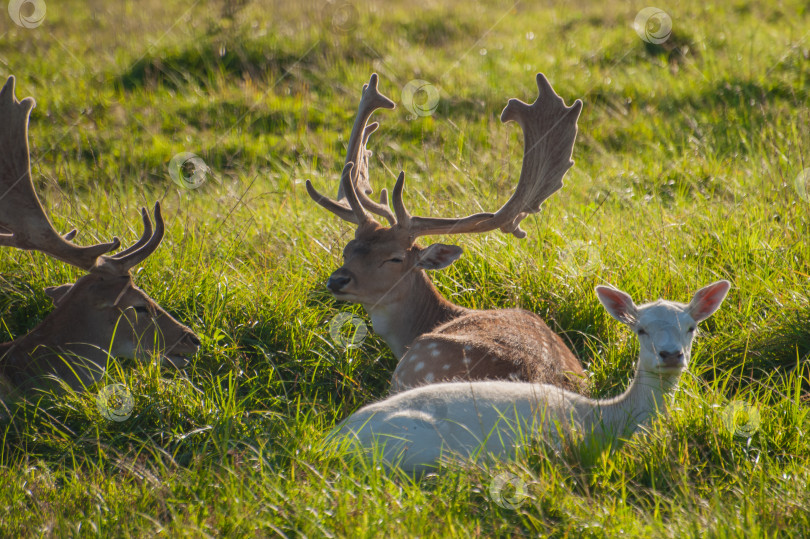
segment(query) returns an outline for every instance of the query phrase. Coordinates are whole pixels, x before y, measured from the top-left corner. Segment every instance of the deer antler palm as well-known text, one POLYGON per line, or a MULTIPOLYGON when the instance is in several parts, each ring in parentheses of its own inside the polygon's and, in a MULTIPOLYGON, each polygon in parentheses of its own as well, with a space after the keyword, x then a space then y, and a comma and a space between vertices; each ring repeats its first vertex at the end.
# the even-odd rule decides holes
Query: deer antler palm
POLYGON ((536 79, 539 95, 533 104, 529 105, 517 99, 510 99, 501 116, 501 122, 516 121, 524 131, 524 151, 522 168, 518 184, 511 198, 495 213, 480 213, 461 218, 436 218, 412 216, 407 210, 403 201, 404 172, 400 173, 393 192, 394 217, 387 204, 387 193, 383 189, 379 205, 366 196, 372 192, 368 180, 368 158, 370 153, 366 146, 370 134, 378 127, 377 123, 366 125, 373 111, 379 108, 393 108, 393 103, 377 91, 377 75, 373 74, 368 85, 364 86, 360 107, 352 132, 337 200, 333 200, 317 192, 311 183, 307 182, 308 193, 316 202, 346 220, 360 225, 374 221, 365 210, 382 216, 413 238, 426 235, 484 232, 499 229, 522 239, 527 234, 518 225, 530 214, 539 212, 543 202, 562 187, 563 176, 573 164, 571 158, 577 131, 576 123, 582 108, 582 100, 576 100, 570 107, 556 94, 544 74, 538 74, 536 79))
POLYGON ((10 233, 0 234, 0 246, 9 246, 27 250, 37 250, 82 269, 88 270, 94 266, 99 256, 118 247, 120 243, 116 237, 111 242, 84 247, 76 245, 70 241, 77 234, 75 229, 63 236, 56 231, 46 215, 34 189, 31 176, 27 129, 29 116, 36 102, 30 96, 19 102, 15 96, 15 80, 12 75, 0 91, 0 116, 3 120, 0 126, 0 176, 0 227, 10 233))

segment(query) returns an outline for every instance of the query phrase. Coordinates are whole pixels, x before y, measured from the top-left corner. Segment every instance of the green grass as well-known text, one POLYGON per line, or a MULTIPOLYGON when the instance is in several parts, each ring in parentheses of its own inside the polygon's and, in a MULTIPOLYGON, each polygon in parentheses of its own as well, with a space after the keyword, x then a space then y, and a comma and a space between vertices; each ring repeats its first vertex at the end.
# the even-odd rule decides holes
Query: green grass
MULTIPOLYGON (((27 402, 11 404, 0 421, 0 536, 286 535, 367 537, 412 535, 693 536, 790 536, 810 530, 810 244, 810 204, 793 182, 810 164, 810 5, 800 0, 772 4, 741 0, 720 7, 693 0, 659 5, 673 17, 673 36, 659 47, 643 43, 631 26, 642 5, 619 2, 539 3, 384 2, 316 3, 235 2, 96 2, 49 2, 42 26, 24 30, 0 12, 0 76, 16 75, 18 97, 35 96, 30 133, 37 188, 59 229, 80 228, 79 242, 138 237, 138 207, 161 199, 167 221, 166 240, 136 275, 137 284, 202 337, 203 349, 183 374, 123 361, 105 383, 126 383, 136 402, 130 419, 110 422, 98 413, 95 395, 30 395, 27 402), (637 343, 598 306, 592 287, 603 282, 619 286, 640 300, 686 300, 696 288, 723 277, 735 285, 722 309, 703 326, 673 414, 614 453, 587 459, 536 451, 490 468, 454 467, 419 482, 321 452, 325 432, 355 409, 384 396, 396 360, 373 331, 360 348, 345 350, 330 339, 327 322, 342 310, 365 316, 361 308, 335 302, 322 285, 354 231, 308 199, 302 181, 333 193, 362 85, 375 70, 381 77, 380 90, 400 104, 395 111, 377 113, 381 128, 371 141, 373 185, 391 187, 400 169, 407 171, 409 206, 422 214, 449 216, 494 209, 508 198, 520 171, 521 130, 497 120, 508 98, 535 99, 534 74, 541 70, 565 100, 584 99, 575 159, 563 190, 523 224, 531 237, 522 241, 497 233, 444 239, 465 247, 464 258, 433 278, 444 295, 461 304, 479 309, 518 306, 537 312, 569 339, 591 375, 591 394, 610 397, 623 390, 632 372, 637 343), (167 163, 182 150, 201 155, 214 176, 199 190, 180 190, 169 178, 167 163), (414 119, 400 101, 401 89, 412 79, 426 79, 441 91, 434 116, 414 119), (732 401, 744 401, 760 412, 758 428, 751 438, 734 436, 723 423, 732 401), (515 510, 497 504, 489 489, 499 474, 525 482, 525 497, 515 510)), ((42 288, 76 279, 77 271, 38 254, 0 250, 0 329, 5 340, 22 335, 45 317, 51 306, 42 288)))

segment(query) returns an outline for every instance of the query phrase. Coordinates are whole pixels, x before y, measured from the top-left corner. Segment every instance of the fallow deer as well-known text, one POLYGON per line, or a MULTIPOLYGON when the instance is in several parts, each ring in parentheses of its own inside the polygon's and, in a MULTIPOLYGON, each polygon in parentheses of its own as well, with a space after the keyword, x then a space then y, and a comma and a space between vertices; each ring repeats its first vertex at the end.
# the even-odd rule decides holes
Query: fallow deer
POLYGON ((699 290, 688 305, 662 300, 637 307, 629 295, 611 287, 601 286, 595 289, 600 301, 612 316, 632 329, 641 341, 635 376, 629 388, 620 396, 611 399, 593 400, 553 385, 498 381, 441 383, 412 389, 363 408, 350 416, 332 433, 331 442, 340 441, 365 451, 380 450, 387 467, 399 466, 408 473, 420 473, 431 470, 447 459, 476 457, 507 457, 514 454, 516 447, 540 438, 560 448, 564 439, 602 447, 616 445, 650 422, 660 412, 665 411, 668 397, 677 386, 681 375, 688 366, 697 324, 712 315, 723 301, 730 287, 729 281, 719 281, 699 290))
POLYGON ((581 389, 584 379, 583 367, 561 338, 534 313, 519 309, 475 310, 460 307, 443 298, 423 271, 446 268, 462 255, 461 247, 437 243, 423 249, 414 242, 422 235, 478 233, 499 229, 522 239, 526 234, 518 225, 529 214, 538 212, 542 203, 562 186, 562 177, 573 164, 571 159, 582 102, 578 99, 569 108, 555 92, 543 74, 536 77, 539 96, 532 106, 511 98, 501 114, 501 122, 516 121, 524 132, 524 154, 520 178, 512 198, 496 213, 480 213, 460 219, 413 217, 403 203, 404 172, 400 173, 393 191, 393 213, 388 205, 387 191, 382 189, 379 204, 370 199, 368 138, 379 124, 367 124, 376 108, 394 109, 394 103, 377 91, 378 76, 373 73, 368 84, 364 86, 359 108, 349 140, 346 159, 336 201, 318 193, 309 181, 305 184, 312 199, 326 209, 357 226, 355 238, 344 247, 344 265, 331 275, 326 285, 336 298, 362 304, 371 317, 374 330, 381 335, 399 360, 391 382, 392 393, 427 383, 450 380, 507 379, 551 383, 572 389, 581 389), (385 218, 391 226, 384 227, 366 212, 385 218))
POLYGON ((37 197, 31 176, 27 129, 30 112, 36 103, 29 97, 19 101, 15 97, 15 78, 10 77, 0 92, 0 245, 27 250, 37 250, 89 272, 74 283, 46 289, 56 308, 37 326, 27 334, 11 342, 0 344, 0 378, 13 389, 28 385, 40 375, 54 375, 75 389, 79 389, 99 379, 110 356, 141 359, 160 353, 172 364, 180 366, 197 351, 200 341, 191 330, 174 319, 133 283, 130 270, 155 251, 164 236, 164 223, 158 202, 154 209, 155 227, 154 232, 147 210, 142 208, 144 232, 140 240, 129 248, 114 255, 104 255, 119 246, 119 240, 87 247, 78 246, 70 241, 77 234, 74 230, 63 236, 56 232, 37 197))

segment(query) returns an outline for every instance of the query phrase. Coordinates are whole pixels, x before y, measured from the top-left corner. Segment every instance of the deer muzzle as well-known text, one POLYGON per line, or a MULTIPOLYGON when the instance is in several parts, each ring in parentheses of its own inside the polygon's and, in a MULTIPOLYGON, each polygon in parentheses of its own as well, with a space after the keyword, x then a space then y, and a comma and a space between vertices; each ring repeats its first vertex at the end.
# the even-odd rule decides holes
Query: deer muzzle
POLYGON ((352 278, 348 271, 342 268, 335 271, 329 278, 326 283, 327 288, 333 293, 341 293, 344 288, 351 282, 352 278))
POLYGON ((659 352, 664 367, 671 368, 685 367, 685 357, 682 350, 675 351, 663 351, 659 352))
POLYGON ((173 366, 177 368, 182 368, 188 365, 190 357, 194 356, 200 348, 201 342, 197 335, 188 328, 171 349, 167 350, 164 355, 164 363, 168 362, 173 366))

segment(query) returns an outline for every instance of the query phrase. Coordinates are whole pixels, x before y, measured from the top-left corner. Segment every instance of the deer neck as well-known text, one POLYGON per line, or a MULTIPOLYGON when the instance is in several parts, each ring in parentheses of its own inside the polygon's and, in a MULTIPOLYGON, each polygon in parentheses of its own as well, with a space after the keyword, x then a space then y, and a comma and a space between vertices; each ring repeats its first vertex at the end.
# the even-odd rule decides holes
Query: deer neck
POLYGON ((12 352, 12 343, 10 342, 0 344, 0 403, 10 396, 14 394, 14 385, 11 379, 11 370, 8 365, 9 358, 12 352))
POLYGON ((75 335, 77 342, 66 344, 61 336, 64 332, 58 331, 61 326, 57 317, 52 313, 28 333, 10 342, 0 344, 0 374, 15 383, 22 383, 31 375, 45 371, 52 372, 51 367, 54 367, 57 373, 73 370, 85 372, 87 366, 103 365, 107 354, 96 346, 82 344, 82 336, 75 335), (64 366, 66 359, 72 366, 64 366))
POLYGON ((599 431, 612 437, 627 437, 641 427, 648 425, 657 414, 666 412, 667 400, 677 386, 681 373, 655 373, 637 368, 635 376, 628 389, 620 396, 602 401, 595 401, 599 412, 595 418, 594 430, 599 431))
POLYGON ((0 344, 0 378, 10 381, 16 380, 21 373, 24 372, 27 355, 24 348, 21 344, 23 337, 16 340, 0 344))
POLYGON ((7 366, 12 359, 14 354, 14 341, 0 344, 0 373, 4 372, 7 366))
POLYGON ((374 331, 382 337, 399 360, 406 352, 409 346, 416 338, 433 330, 440 325, 465 313, 468 309, 455 305, 443 297, 431 282, 424 271, 419 270, 414 273, 414 278, 407 292, 395 301, 376 304, 363 304, 370 316, 374 331))

